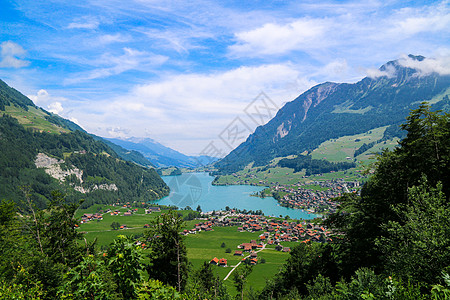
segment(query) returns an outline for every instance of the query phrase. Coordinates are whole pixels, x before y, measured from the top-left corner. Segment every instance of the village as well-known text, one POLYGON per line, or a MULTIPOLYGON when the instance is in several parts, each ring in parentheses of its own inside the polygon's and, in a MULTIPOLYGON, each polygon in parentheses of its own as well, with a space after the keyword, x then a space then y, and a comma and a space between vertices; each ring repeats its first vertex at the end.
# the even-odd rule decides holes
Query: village
MULTIPOLYGON (((236 213, 234 209, 229 211, 220 211, 203 214, 209 218, 205 221, 197 224, 191 229, 186 229, 181 233, 184 235, 197 234, 203 231, 212 231, 214 227, 236 226, 238 232, 262 232, 259 236, 259 240, 252 240, 248 243, 241 243, 234 252, 234 256, 245 256, 242 261, 251 265, 258 264, 257 252, 270 245, 275 246, 275 250, 285 252, 290 252, 290 247, 283 247, 281 242, 300 242, 304 243, 315 242, 332 242, 333 231, 328 230, 325 226, 303 221, 294 221, 280 220, 276 218, 271 218, 260 215, 255 215, 236 213)), ((210 264, 227 267, 227 259, 215 257, 211 259, 210 264)))
MULTIPOLYGON (((242 256, 242 262, 247 264, 254 265, 259 263, 257 252, 261 251, 267 246, 273 248, 277 251, 286 252, 290 252, 290 247, 283 246, 282 243, 287 242, 300 242, 304 243, 315 242, 331 242, 333 238, 333 232, 327 229, 324 225, 303 220, 285 220, 278 218, 261 215, 249 214, 240 213, 234 209, 209 212, 202 212, 200 218, 196 218, 198 222, 189 229, 185 229, 179 233, 185 236, 206 232, 213 231, 215 227, 236 227, 237 233, 242 232, 260 233, 257 239, 251 240, 248 242, 239 243, 234 251, 234 256, 242 256)), ((81 216, 80 224, 84 224, 92 221, 102 221, 105 214, 115 217, 124 216, 131 216, 138 213, 137 203, 128 203, 124 204, 116 203, 113 207, 92 214, 86 213, 81 216)), ((151 206, 145 203, 139 203, 139 207, 144 210, 145 214, 150 214, 154 212, 161 213, 161 207, 157 206, 151 206)), ((228 260, 224 258, 212 257, 209 264, 225 267, 228 267, 228 260)), ((118 224, 117 230, 129 229, 126 224, 118 224)), ((136 239, 136 244, 145 248, 145 243, 136 239)), ((148 228, 150 224, 144 224, 143 229, 148 228)))
POLYGON ((271 187, 271 191, 276 193, 274 194, 281 193, 285 194, 281 197, 275 197, 280 205, 292 208, 297 208, 306 210, 311 213, 335 213, 339 202, 333 200, 333 199, 340 196, 344 193, 359 193, 360 189, 360 182, 356 181, 330 180, 327 181, 314 181, 307 184, 303 183, 299 183, 292 185, 287 185, 277 184, 271 187), (319 189, 306 188, 311 185, 319 187, 319 189))
MULTIPOLYGON (((245 185, 266 186, 267 188, 260 192, 253 195, 254 196, 262 197, 273 196, 281 206, 305 210, 309 213, 318 214, 327 214, 335 212, 338 204, 333 198, 339 197, 345 193, 359 193, 362 183, 357 180, 348 180, 348 178, 339 178, 328 180, 312 180, 312 177, 302 176, 294 183, 282 183, 265 179, 258 180, 258 173, 254 174, 244 174, 232 173, 225 183, 218 183, 218 177, 213 181, 212 185, 245 185)), ((362 178, 362 175, 357 175, 362 178)))

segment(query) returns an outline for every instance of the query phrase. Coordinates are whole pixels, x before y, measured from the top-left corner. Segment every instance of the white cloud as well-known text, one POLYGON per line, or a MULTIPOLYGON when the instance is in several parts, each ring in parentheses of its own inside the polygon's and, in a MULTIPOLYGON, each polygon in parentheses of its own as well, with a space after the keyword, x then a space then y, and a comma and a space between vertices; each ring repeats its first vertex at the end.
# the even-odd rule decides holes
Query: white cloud
POLYGON ((130 132, 130 130, 126 128, 116 127, 108 127, 106 129, 109 136, 115 138, 123 138, 127 137, 130 132))
POLYGON ((40 89, 35 95, 28 95, 28 99, 29 97, 35 104, 36 105, 42 107, 52 113, 60 115, 64 117, 63 112, 64 110, 62 102, 68 102, 68 99, 63 97, 52 96, 47 90, 43 89, 40 89))
POLYGON ((51 112, 55 114, 61 114, 63 111, 64 110, 61 103, 59 102, 53 102, 48 105, 48 109, 50 113, 51 112))
POLYGON ((367 76, 368 77, 374 79, 381 77, 386 77, 391 78, 395 76, 396 69, 395 68, 395 67, 391 65, 387 65, 384 69, 385 70, 375 69, 366 69, 365 72, 367 76))
POLYGON ((119 33, 115 34, 106 34, 102 35, 97 38, 96 37, 96 42, 102 44, 107 44, 116 43, 125 42, 129 40, 129 37, 127 37, 119 33))
POLYGON ((414 59, 408 56, 404 56, 399 60, 399 64, 403 66, 415 69, 419 71, 420 75, 428 75, 432 73, 437 73, 441 75, 450 75, 450 55, 448 56, 441 56, 434 58, 426 58, 421 61, 414 59))
POLYGON ((20 45, 11 41, 6 41, 0 44, 1 51, 1 55, 0 68, 19 68, 24 67, 29 65, 31 63, 28 61, 20 59, 25 56, 26 52, 20 45))
POLYGON ((108 53, 95 60, 94 62, 98 67, 88 72, 74 74, 71 78, 67 78, 64 82, 66 84, 72 84, 90 80, 99 78, 103 78, 122 73, 129 70, 137 69, 147 71, 151 67, 157 66, 161 65, 168 60, 168 57, 161 55, 157 55, 143 51, 141 51, 126 47, 122 49, 124 54, 118 56, 108 53))
POLYGON ((418 8, 405 8, 398 11, 393 17, 393 26, 392 31, 405 37, 411 36, 419 33, 430 32, 430 33, 442 31, 449 32, 450 24, 450 10, 448 5, 448 1, 443 1, 442 3, 418 8))
POLYGON ((67 27, 69 29, 97 29, 100 23, 96 18, 89 16, 85 16, 85 17, 73 19, 75 20, 69 24, 67 27))
POLYGON ((301 93, 316 83, 307 79, 297 66, 289 64, 275 64, 252 67, 242 67, 223 72, 207 74, 186 74, 169 76, 160 81, 137 86, 127 94, 114 99, 97 102, 82 103, 83 107, 78 107, 76 117, 82 124, 86 124, 86 128, 104 136, 147 136, 150 131, 151 137, 162 143, 193 154, 198 153, 213 139, 217 139, 219 135, 236 116, 240 116, 254 130, 257 124, 245 116, 244 109, 263 90, 280 108, 283 102, 292 100, 301 93), (114 128, 104 124, 115 124, 114 128))
POLYGON ((281 25, 280 24, 268 23, 258 28, 249 31, 245 31, 235 34, 237 44, 230 46, 230 53, 236 55, 246 55, 253 56, 279 54, 287 53, 293 50, 308 49, 320 47, 326 43, 325 34, 329 26, 329 22, 323 19, 318 19, 302 18, 287 24, 281 25))

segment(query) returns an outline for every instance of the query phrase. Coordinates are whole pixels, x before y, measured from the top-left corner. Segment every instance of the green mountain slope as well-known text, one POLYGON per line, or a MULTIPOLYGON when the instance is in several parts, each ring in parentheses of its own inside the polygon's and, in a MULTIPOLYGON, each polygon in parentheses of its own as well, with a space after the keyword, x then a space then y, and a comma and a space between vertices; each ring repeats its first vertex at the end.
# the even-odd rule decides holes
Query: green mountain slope
POLYGON ((0 102, 3 106, 0 114, 0 199, 6 199, 13 200, 19 203, 24 199, 24 191, 27 191, 38 206, 43 207, 47 205, 52 190, 61 189, 66 192, 68 201, 75 202, 85 198, 84 206, 88 206, 94 203, 111 203, 119 201, 144 201, 157 199, 169 194, 169 189, 154 169, 146 168, 124 160, 110 147, 100 140, 95 139, 75 124, 58 116, 49 113, 35 106, 29 99, 0 81, 0 102))
MULTIPOLYGON (((253 134, 244 142, 223 159, 215 164, 221 174, 234 172, 253 162, 255 166, 267 164, 273 158, 300 154, 306 151, 311 152, 324 142, 331 139, 336 139, 343 136, 360 134, 376 128, 387 126, 383 139, 390 139, 403 136, 398 127, 412 109, 417 108, 422 101, 431 100, 433 109, 448 109, 450 105, 448 94, 450 83, 450 76, 441 76, 435 73, 425 76, 420 75, 415 69, 403 67, 396 61, 391 61, 380 68, 381 71, 394 70, 392 77, 385 76, 374 79, 367 77, 354 84, 341 84, 328 82, 315 86, 281 108, 275 117, 265 125, 257 128, 253 134)), ((423 60, 422 56, 409 56, 414 59, 423 60)))

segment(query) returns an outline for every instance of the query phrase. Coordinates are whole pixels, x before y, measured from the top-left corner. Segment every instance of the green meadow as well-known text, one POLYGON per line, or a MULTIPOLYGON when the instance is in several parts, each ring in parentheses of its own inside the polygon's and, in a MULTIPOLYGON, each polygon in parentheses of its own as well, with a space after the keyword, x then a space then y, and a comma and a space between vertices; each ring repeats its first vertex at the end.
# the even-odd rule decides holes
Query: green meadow
MULTIPOLYGON (((228 267, 224 267, 214 266, 214 270, 222 281, 232 268, 234 266, 242 260, 243 256, 233 256, 238 245, 255 240, 259 241, 259 236, 261 232, 254 233, 248 232, 238 232, 236 225, 232 227, 213 227, 213 231, 205 231, 195 234, 191 234, 185 237, 185 241, 188 259, 191 264, 192 270, 199 269, 205 260, 208 262, 215 257, 227 259, 228 267), (231 248, 231 253, 226 253, 227 248, 231 248), (224 243, 225 247, 220 246, 224 243)), ((95 205, 87 209, 81 209, 77 211, 76 217, 79 218, 86 213, 95 213, 102 209, 106 211, 108 208, 112 210, 120 210, 120 216, 112 216, 108 213, 103 215, 103 220, 98 221, 96 220, 81 224, 79 230, 83 232, 87 241, 92 241, 96 238, 98 246, 107 246, 119 235, 142 235, 146 229, 143 226, 159 215, 164 212, 145 214, 139 208, 138 213, 128 216, 123 216, 123 213, 129 209, 119 207, 100 205, 95 205), (112 230, 111 225, 112 222, 117 222, 122 225, 127 225, 127 229, 112 230)), ((274 246, 271 246, 258 253, 258 257, 259 263, 263 257, 266 262, 255 265, 252 272, 248 278, 248 287, 252 287, 255 291, 263 288, 267 279, 269 279, 276 274, 288 257, 288 253, 279 252, 274 249, 274 246)), ((233 284, 232 275, 224 282, 230 294, 235 295, 238 293, 233 284)), ((190 229, 194 227, 196 223, 202 222, 202 220, 185 221, 185 228, 190 229)), ((299 243, 286 243, 282 245, 291 247, 299 243)), ((189 211, 178 211, 183 214, 187 214, 189 211)), ((144 255, 148 253, 144 249, 144 255)), ((243 267, 242 263, 239 267, 243 267)))
POLYGON ((18 120, 18 122, 24 126, 24 127, 47 132, 54 133, 58 134, 62 132, 69 132, 69 131, 49 122, 45 117, 46 114, 41 110, 30 106, 28 108, 28 112, 23 109, 15 106, 5 106, 5 112, 18 120))

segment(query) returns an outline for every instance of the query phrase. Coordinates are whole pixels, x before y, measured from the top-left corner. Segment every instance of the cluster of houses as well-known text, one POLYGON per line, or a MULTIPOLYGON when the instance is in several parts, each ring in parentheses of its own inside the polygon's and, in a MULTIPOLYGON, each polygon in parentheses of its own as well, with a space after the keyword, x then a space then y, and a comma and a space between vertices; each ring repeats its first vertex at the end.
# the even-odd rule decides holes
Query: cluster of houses
POLYGON ((300 223, 298 222, 279 221, 279 220, 260 215, 237 214, 232 210, 226 213, 225 217, 221 214, 225 213, 220 211, 215 212, 216 215, 209 215, 209 219, 203 222, 195 224, 194 228, 184 230, 181 234, 185 235, 198 233, 202 231, 212 231, 214 226, 238 226, 237 230, 241 232, 263 232, 259 235, 260 243, 255 245, 245 244, 241 244, 248 247, 243 247, 243 251, 248 251, 256 249, 264 244, 273 245, 278 245, 282 242, 331 242, 332 238, 333 232, 322 225, 316 225, 312 223, 308 223, 304 221, 300 223))
POLYGON ((212 225, 213 226, 224 226, 220 224, 222 223, 220 222, 216 222, 218 221, 213 218, 212 218, 206 222, 194 224, 196 226, 189 230, 188 229, 182 230, 184 231, 180 233, 183 235, 195 234, 202 231, 213 231, 212 225))
POLYGON ((359 192, 360 183, 357 181, 330 180, 328 181, 316 181, 308 183, 308 185, 314 185, 319 186, 324 190, 316 190, 305 188, 305 183, 298 183, 294 185, 276 185, 272 187, 272 190, 285 193, 287 194, 277 201, 283 206, 294 208, 300 208, 312 213, 321 213, 326 212, 331 213, 335 212, 339 202, 333 201, 333 198, 339 197, 344 193, 348 193, 352 192, 355 193, 359 192))
POLYGON ((277 245, 283 242, 311 241, 318 242, 330 242, 332 232, 328 230, 323 226, 315 225, 311 223, 302 222, 302 223, 282 221, 272 220, 263 216, 255 215, 238 215, 238 216, 231 218, 231 222, 239 222, 243 226, 238 227, 238 231, 248 231, 252 232, 261 231, 265 231, 259 237, 261 241, 270 245, 277 245))
POLYGON ((224 267, 227 267, 227 259, 223 258, 219 259, 216 257, 214 257, 210 262, 210 264, 224 267))
MULTIPOLYGON (((112 216, 118 216, 121 214, 121 210, 117 209, 114 210, 108 209, 104 211, 102 210, 94 214, 84 214, 81 218, 80 224, 81 222, 81 224, 94 220, 102 220, 103 218, 103 214, 109 214, 112 216)), ((133 214, 138 212, 138 208, 132 208, 132 204, 129 203, 131 202, 128 202, 124 204, 118 203, 111 204, 111 206, 118 207, 123 210, 123 209, 127 209, 127 211, 122 213, 125 216, 130 216, 133 214)), ((160 212, 161 208, 156 206, 152 207, 153 206, 147 207, 147 203, 141 202, 140 206, 144 207, 145 213, 145 214, 149 214, 153 212, 160 212)))
POLYGON ((90 221, 97 220, 102 220, 103 218, 102 214, 100 213, 97 213, 93 214, 84 214, 81 218, 80 224, 86 223, 90 221))

